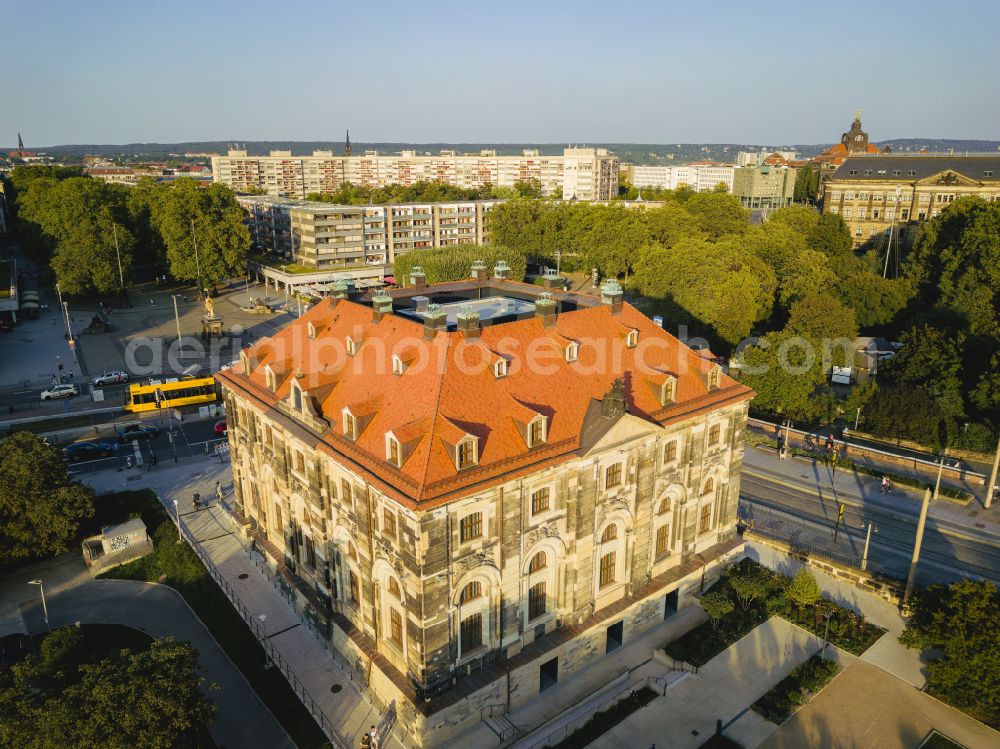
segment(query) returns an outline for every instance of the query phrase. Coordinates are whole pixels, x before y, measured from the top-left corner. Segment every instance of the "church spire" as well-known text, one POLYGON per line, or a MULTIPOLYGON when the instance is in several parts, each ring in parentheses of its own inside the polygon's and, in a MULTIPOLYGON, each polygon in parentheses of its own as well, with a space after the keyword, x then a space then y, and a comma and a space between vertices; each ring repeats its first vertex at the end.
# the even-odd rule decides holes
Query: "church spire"
POLYGON ((346 132, 345 144, 343 154, 346 158, 352 156, 352 149, 349 134, 349 129, 346 132))
POLYGON ((21 135, 18 131, 18 150, 23 152, 24 148, 24 147, 21 135))

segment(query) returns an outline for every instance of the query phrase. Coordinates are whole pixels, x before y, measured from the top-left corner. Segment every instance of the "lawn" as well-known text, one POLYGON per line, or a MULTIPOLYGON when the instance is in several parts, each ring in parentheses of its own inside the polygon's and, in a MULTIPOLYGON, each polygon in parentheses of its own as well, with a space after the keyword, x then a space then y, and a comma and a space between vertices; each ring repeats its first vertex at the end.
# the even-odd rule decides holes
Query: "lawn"
POLYGON ((822 637, 826 631, 826 612, 830 613, 829 642, 855 655, 860 655, 884 634, 884 630, 866 621, 864 617, 821 598, 812 605, 802 606, 795 605, 787 594, 789 579, 762 566, 750 559, 744 559, 732 567, 710 590, 720 592, 730 599, 733 609, 714 623, 710 621, 698 626, 665 647, 665 652, 673 658, 698 666, 703 665, 773 615, 778 615, 822 637), (761 594, 748 601, 741 602, 733 587, 733 577, 756 575, 762 582, 761 594))
POLYGON ((265 655, 254 636, 197 557, 186 543, 179 543, 175 526, 153 493, 145 490, 100 496, 97 500, 94 522, 99 525, 119 522, 134 516, 141 516, 154 542, 154 552, 140 559, 109 571, 107 577, 164 583, 178 590, 203 622, 299 747, 310 749, 329 746, 327 738, 283 677, 264 667, 265 655))
POLYGON ((835 662, 824 660, 818 655, 814 655, 793 670, 751 706, 754 710, 768 720, 778 725, 782 724, 800 707, 823 688, 839 672, 839 667, 835 662))

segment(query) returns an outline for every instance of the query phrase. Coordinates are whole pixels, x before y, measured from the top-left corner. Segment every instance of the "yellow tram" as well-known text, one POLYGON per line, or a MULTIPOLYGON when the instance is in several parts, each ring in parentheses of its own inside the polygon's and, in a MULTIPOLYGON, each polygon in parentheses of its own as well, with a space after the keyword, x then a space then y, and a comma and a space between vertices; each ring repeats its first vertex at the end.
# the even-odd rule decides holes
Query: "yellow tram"
POLYGON ((218 397, 215 380, 211 377, 192 379, 182 379, 170 378, 163 381, 151 380, 149 384, 133 384, 129 387, 124 410, 135 413, 157 410, 159 408, 178 407, 186 405, 215 402, 218 397))

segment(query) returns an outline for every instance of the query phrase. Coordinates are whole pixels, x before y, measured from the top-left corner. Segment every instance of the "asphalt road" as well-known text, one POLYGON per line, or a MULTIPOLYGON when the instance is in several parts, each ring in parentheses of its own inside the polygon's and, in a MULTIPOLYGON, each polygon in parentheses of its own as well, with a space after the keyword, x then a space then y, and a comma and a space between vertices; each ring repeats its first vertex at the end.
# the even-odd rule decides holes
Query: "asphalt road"
MULTIPOLYGON (((874 522, 869 552, 869 569, 905 579, 910 564, 916 532, 917 519, 875 507, 845 503, 843 519, 835 542, 834 537, 839 505, 832 495, 820 496, 814 486, 803 485, 798 489, 744 473, 742 478, 740 512, 756 532, 794 542, 797 546, 825 553, 858 564, 863 554, 868 521, 874 522)), ((981 577, 1000 582, 1000 548, 996 540, 944 525, 928 516, 918 569, 918 580, 924 583, 949 582, 968 577, 981 577)))
MULTIPOLYGON (((159 418, 142 420, 144 425, 156 427, 159 431, 156 437, 148 439, 139 439, 118 445, 114 457, 70 463, 70 474, 77 474, 107 469, 138 470, 152 470, 149 465, 150 452, 155 453, 159 463, 171 462, 174 457, 192 457, 213 452, 217 445, 226 443, 225 435, 215 435, 214 426, 220 419, 186 422, 170 421, 165 412, 159 418), (132 459, 132 469, 128 468, 128 458, 132 459), (142 465, 137 468, 140 456, 142 465)), ((105 439, 87 440, 88 441, 111 442, 105 439)))

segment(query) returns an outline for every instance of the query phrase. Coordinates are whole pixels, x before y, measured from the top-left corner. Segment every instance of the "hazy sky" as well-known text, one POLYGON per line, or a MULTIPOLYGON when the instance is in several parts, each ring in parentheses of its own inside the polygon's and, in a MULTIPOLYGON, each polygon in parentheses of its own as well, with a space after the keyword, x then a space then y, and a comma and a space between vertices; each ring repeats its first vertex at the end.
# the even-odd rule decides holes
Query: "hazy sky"
POLYGON ((996 45, 1000 1, 953 0, 933 5, 917 0, 747 2, 743 0, 632 2, 555 1, 367 2, 172 0, 156 3, 115 0, 0 0, 0 144, 13 145, 20 130, 28 147, 68 143, 177 142, 203 140, 341 140, 346 127, 355 141, 468 142, 738 142, 771 144, 837 141, 858 107, 873 139, 912 137, 1000 138, 1000 51, 996 45))

